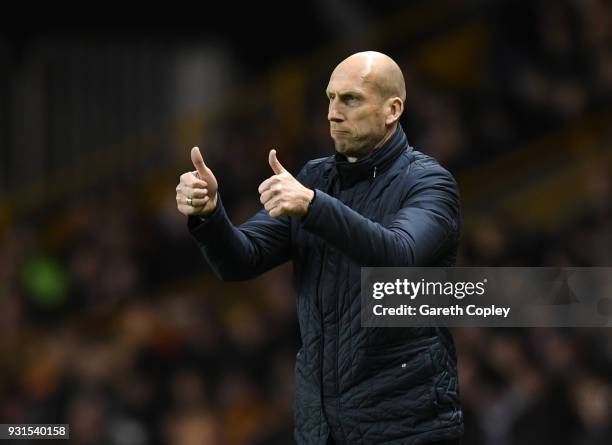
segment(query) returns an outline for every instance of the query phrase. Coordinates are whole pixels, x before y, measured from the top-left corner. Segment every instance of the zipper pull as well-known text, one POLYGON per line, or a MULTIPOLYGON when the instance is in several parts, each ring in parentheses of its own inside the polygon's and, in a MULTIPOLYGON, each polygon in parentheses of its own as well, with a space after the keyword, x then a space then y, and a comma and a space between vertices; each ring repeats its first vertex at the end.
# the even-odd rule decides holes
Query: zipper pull
POLYGON ((376 178, 377 165, 376 167, 375 165, 373 172, 373 179, 376 178))

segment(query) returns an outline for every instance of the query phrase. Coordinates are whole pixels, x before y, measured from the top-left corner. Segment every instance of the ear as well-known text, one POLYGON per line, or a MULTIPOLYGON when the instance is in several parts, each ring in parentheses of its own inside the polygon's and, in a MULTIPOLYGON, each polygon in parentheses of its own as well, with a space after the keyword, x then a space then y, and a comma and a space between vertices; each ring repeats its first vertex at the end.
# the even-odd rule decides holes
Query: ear
POLYGON ((396 96, 391 98, 387 99, 386 103, 385 108, 387 112, 386 119, 386 125, 391 125, 398 121, 404 109, 404 105, 402 99, 396 96))

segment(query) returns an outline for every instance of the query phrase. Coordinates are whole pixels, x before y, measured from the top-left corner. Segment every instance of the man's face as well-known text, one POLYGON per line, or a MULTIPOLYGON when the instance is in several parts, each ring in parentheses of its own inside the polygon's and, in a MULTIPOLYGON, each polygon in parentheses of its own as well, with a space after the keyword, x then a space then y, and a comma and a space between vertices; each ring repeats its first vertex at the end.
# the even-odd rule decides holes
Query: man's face
POLYGON ((376 144, 382 140, 386 131, 383 109, 383 100, 379 92, 369 83, 363 79, 362 70, 353 70, 340 65, 332 74, 326 92, 329 102, 328 119, 330 123, 330 134, 334 142, 336 150, 348 157, 360 158, 370 153, 376 144))

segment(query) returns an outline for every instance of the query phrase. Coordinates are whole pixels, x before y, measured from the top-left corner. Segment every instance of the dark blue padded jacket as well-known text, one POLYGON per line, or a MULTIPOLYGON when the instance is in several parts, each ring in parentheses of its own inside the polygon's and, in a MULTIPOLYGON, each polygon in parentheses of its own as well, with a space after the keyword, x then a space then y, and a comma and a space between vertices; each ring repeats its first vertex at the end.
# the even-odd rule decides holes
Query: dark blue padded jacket
POLYGON ((214 212, 206 219, 190 217, 187 224, 213 271, 223 280, 243 280, 253 278, 282 263, 293 259, 298 314, 302 343, 295 365, 294 433, 297 445, 325 445, 329 433, 339 445, 365 444, 416 445, 460 436, 464 430, 459 398, 456 352, 450 332, 445 328, 362 328, 360 313, 360 267, 365 266, 452 266, 455 261, 461 226, 461 215, 458 187, 451 174, 430 157, 413 149, 408 143, 403 128, 399 128, 384 146, 357 162, 350 163, 340 154, 308 162, 296 178, 304 185, 315 190, 316 196, 306 216, 271 218, 264 209, 239 227, 232 225, 220 201, 214 212))

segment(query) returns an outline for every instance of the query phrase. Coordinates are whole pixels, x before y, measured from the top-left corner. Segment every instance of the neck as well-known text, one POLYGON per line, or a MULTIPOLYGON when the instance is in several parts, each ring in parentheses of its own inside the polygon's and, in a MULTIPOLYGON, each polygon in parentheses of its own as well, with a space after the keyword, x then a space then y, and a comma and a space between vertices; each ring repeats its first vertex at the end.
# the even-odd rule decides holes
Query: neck
POLYGON ((388 129, 382 139, 374 146, 372 150, 365 155, 361 157, 351 157, 347 156, 347 158, 348 162, 352 163, 357 161, 363 157, 365 157, 372 153, 374 151, 382 147, 391 137, 395 132, 397 128, 397 123, 392 126, 392 127, 388 129))

